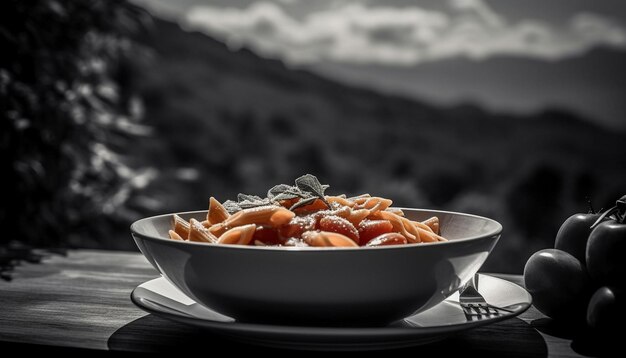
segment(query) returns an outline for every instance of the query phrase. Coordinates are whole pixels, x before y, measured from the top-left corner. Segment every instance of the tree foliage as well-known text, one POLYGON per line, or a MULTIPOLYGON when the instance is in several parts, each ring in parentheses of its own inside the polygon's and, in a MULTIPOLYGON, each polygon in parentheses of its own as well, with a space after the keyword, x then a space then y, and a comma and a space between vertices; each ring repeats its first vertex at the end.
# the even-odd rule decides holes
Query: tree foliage
POLYGON ((123 204, 136 186, 141 173, 130 165, 127 157, 119 150, 133 137, 147 134, 149 129, 138 122, 142 114, 141 102, 126 90, 124 58, 138 48, 123 35, 140 26, 141 10, 123 1, 96 0, 39 1, 33 0, 3 0, 0 5, 0 159, 0 171, 4 185, 0 189, 0 222, 4 225, 0 241, 18 240, 34 245, 47 246, 71 243, 71 233, 88 231, 95 239, 107 234, 107 223, 125 214, 123 204))

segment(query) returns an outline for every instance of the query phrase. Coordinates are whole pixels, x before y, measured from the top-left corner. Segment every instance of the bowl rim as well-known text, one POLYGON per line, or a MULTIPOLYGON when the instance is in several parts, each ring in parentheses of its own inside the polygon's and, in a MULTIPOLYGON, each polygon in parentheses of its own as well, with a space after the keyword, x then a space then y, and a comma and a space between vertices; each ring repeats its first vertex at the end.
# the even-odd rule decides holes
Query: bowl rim
POLYGON ((393 250, 410 248, 415 247, 430 247, 446 245, 452 245, 497 236, 501 234, 503 227, 499 222, 493 219, 473 214, 440 210, 435 210, 420 208, 393 207, 405 211, 423 211, 437 213, 451 214, 485 220, 494 224, 496 228, 486 233, 442 242, 420 243, 409 243, 402 245, 393 245, 370 247, 365 246, 353 247, 296 247, 274 246, 236 245, 230 245, 210 244, 199 242, 179 241, 164 237, 150 235, 139 232, 138 227, 140 223, 149 221, 168 216, 205 213, 209 210, 200 210, 162 214, 143 218, 135 221, 130 225, 130 231, 133 236, 137 235, 143 239, 162 241, 176 245, 191 245, 195 246, 237 250, 256 250, 267 251, 314 252, 361 251, 365 252, 373 250, 393 250))

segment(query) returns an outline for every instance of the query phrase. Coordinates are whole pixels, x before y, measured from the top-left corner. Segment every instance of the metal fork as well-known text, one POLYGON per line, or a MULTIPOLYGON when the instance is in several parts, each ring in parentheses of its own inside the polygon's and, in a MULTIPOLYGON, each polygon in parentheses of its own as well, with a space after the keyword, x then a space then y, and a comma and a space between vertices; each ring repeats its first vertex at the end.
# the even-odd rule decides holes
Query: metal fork
POLYGON ((500 315, 503 311, 511 313, 513 311, 503 308, 494 306, 486 302, 483 296, 477 290, 479 277, 477 273, 472 279, 470 279, 460 291, 459 298, 459 302, 468 320, 478 320, 500 315))

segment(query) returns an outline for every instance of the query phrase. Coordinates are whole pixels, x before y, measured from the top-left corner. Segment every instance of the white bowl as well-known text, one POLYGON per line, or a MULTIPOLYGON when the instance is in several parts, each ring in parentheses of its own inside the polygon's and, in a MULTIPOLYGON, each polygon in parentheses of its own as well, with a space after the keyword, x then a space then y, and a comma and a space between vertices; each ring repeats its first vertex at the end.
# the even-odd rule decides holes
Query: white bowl
MULTIPOLYGON (((457 290, 475 274, 484 262, 500 236, 503 227, 492 219, 461 213, 403 208, 406 217, 412 220, 424 220, 432 216, 439 216, 442 235, 450 241, 445 242, 376 247, 342 248, 309 248, 220 245, 175 241, 168 238, 172 214, 141 219, 131 225, 132 235, 138 247, 152 265, 173 284, 194 300, 214 310, 242 321, 327 325, 367 325, 388 323, 427 309, 439 303, 457 290)), ((177 214, 186 219, 195 218, 202 221, 206 216, 206 210, 177 214)))

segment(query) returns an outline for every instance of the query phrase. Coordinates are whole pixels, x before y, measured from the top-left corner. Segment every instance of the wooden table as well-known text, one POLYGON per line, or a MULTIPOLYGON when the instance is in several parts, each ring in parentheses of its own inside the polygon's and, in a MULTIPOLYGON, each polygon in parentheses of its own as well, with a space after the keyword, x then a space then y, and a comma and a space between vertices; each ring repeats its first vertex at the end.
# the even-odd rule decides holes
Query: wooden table
MULTIPOLYGON (((197 328, 169 321, 146 313, 132 304, 129 298, 130 292, 139 284, 159 275, 139 253, 76 250, 67 252, 67 256, 51 255, 38 264, 22 263, 12 272, 12 281, 0 281, 0 348, 4 346, 24 350, 105 350, 123 352, 180 352, 182 348, 196 348, 207 351, 223 347, 234 353, 252 350, 257 354, 276 350, 236 343, 197 328)), ((399 352, 444 357, 460 353, 465 349, 472 350, 469 356, 494 357, 573 357, 597 353, 587 344, 577 342, 576 331, 556 329, 532 306, 527 312, 516 318, 461 333, 438 343, 399 350, 399 352)), ((521 285, 522 276, 496 275, 521 285)))

